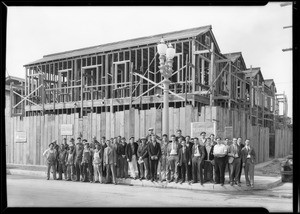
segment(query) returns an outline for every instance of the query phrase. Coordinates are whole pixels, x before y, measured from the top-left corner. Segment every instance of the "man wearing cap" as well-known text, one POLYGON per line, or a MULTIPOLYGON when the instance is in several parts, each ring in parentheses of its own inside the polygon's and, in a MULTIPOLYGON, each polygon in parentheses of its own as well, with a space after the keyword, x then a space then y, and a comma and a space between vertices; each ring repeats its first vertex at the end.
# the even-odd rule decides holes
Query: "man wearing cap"
POLYGON ((82 178, 83 174, 83 171, 81 163, 82 161, 83 149, 83 145, 81 141, 81 137, 78 137, 77 140, 75 154, 76 154, 75 159, 75 163, 76 177, 76 181, 80 181, 80 175, 82 178))
POLYGON ((222 138, 218 137, 216 139, 217 144, 215 145, 214 146, 213 153, 214 157, 215 169, 215 184, 221 184, 221 186, 223 186, 225 181, 225 157, 227 153, 227 149, 225 145, 221 143, 221 139, 222 138))
POLYGON ((129 142, 126 146, 125 151, 126 158, 129 166, 130 173, 132 178, 135 179, 137 178, 137 176, 136 172, 138 171, 137 164, 137 153, 138 145, 135 141, 134 143, 134 137, 130 137, 129 142))
POLYGON ((75 175, 75 148, 72 142, 69 146, 69 150, 67 151, 66 158, 66 162, 65 160, 67 167, 67 181, 71 181, 71 180, 73 181, 75 177, 76 173, 75 175))
POLYGON ((150 165, 150 169, 151 181, 153 182, 154 180, 157 181, 157 171, 158 161, 161 155, 161 150, 160 145, 156 140, 156 135, 151 135, 151 140, 148 144, 148 152, 150 165))
POLYGON ((66 165, 66 158, 67 150, 65 148, 65 143, 62 143, 60 146, 59 150, 58 161, 58 172, 59 176, 57 180, 62 180, 62 173, 64 173, 65 180, 67 180, 66 165))
POLYGON ((201 145, 198 138, 196 136, 194 139, 194 143, 191 154, 192 164, 192 170, 193 178, 192 183, 197 183, 198 180, 200 180, 200 184, 203 185, 204 182, 202 170, 203 160, 205 155, 204 146, 201 145))
POLYGON ((53 142, 49 144, 49 148, 48 149, 44 151, 43 156, 46 157, 47 169, 47 180, 51 179, 50 178, 50 170, 52 167, 53 175, 53 179, 56 180, 56 172, 57 156, 57 152, 54 148, 54 140, 53 142))
POLYGON ((154 133, 154 128, 150 127, 148 130, 148 135, 146 136, 147 142, 150 142, 151 140, 151 136, 154 135, 156 136, 156 141, 159 142, 161 141, 161 138, 157 135, 154 133))
POLYGON ((202 132, 200 133, 200 137, 199 141, 200 145, 205 146, 206 136, 206 132, 202 132))
POLYGON ((215 145, 217 144, 215 137, 214 133, 213 135, 212 133, 210 136, 212 144, 215 145))
POLYGON ((116 152, 117 156, 117 177, 123 178, 127 178, 128 174, 128 164, 126 160, 125 152, 126 144, 125 137, 122 137, 120 143, 117 144, 117 148, 116 152), (126 174, 125 169, 126 167, 127 172, 126 174))
POLYGON ((188 168, 188 165, 191 165, 192 160, 191 159, 191 154, 190 150, 186 147, 186 143, 184 139, 181 143, 182 145, 182 146, 179 150, 179 163, 178 163, 181 167, 181 179, 182 177, 180 184, 184 183, 185 181, 186 176, 189 183, 191 179, 188 175, 189 173, 187 172, 188 168))
POLYGON ((141 138, 141 143, 138 147, 137 154, 139 167, 140 171, 140 175, 139 179, 141 180, 147 178, 148 181, 149 177, 149 173, 148 158, 148 153, 147 149, 146 138, 144 137, 141 138))
POLYGON ((102 171, 103 160, 104 150, 101 144, 99 142, 95 144, 95 148, 96 147, 94 151, 93 156, 94 180, 95 183, 102 183, 103 178, 102 171))
POLYGON ((90 180, 91 184, 93 182, 92 167, 92 159, 93 155, 91 150, 89 146, 89 144, 85 138, 83 141, 84 145, 84 149, 82 155, 82 162, 81 162, 83 169, 83 182, 89 182, 90 180))
POLYGON ((168 141, 168 137, 165 133, 162 137, 161 146, 160 144, 161 150, 161 158, 159 160, 160 169, 159 174, 159 178, 161 182, 166 181, 167 162, 167 152, 169 140, 168 141))
POLYGON ((173 135, 171 135, 171 142, 168 144, 167 149, 167 160, 168 164, 167 169, 167 179, 171 178, 170 179, 170 182, 174 181, 174 179, 177 184, 178 180, 178 167, 177 169, 178 161, 178 154, 180 147, 177 141, 176 142, 176 137, 173 133, 173 135))
POLYGON ((109 183, 109 178, 110 172, 112 175, 112 180, 115 185, 117 184, 116 179, 116 169, 117 159, 116 150, 114 146, 113 146, 111 141, 109 140, 107 140, 106 143, 108 145, 104 150, 104 163, 106 166, 106 183, 109 183))
POLYGON ((67 151, 69 148, 69 144, 68 146, 67 139, 65 138, 63 138, 63 140, 62 144, 64 145, 64 149, 67 151))

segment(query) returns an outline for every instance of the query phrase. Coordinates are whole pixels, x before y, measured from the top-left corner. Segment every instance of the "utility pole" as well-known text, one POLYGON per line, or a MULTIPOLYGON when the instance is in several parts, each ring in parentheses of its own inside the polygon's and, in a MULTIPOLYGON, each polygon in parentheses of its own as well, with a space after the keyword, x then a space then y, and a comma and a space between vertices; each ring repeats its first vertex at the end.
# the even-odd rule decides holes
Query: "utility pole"
MULTIPOLYGON (((280 6, 283 7, 287 6, 292 5, 292 2, 287 2, 285 3, 281 3, 280 6)), ((292 48, 286 48, 281 50, 284 52, 289 51, 292 51, 292 48)), ((292 28, 292 26, 284 26, 283 29, 292 28)))

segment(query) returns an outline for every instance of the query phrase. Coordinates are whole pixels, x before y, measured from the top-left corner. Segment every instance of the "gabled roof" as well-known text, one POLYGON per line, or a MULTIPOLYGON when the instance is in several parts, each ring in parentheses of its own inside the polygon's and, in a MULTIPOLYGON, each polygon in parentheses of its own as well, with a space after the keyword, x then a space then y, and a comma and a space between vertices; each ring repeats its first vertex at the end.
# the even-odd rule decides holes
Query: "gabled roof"
POLYGON ((265 86, 266 84, 269 88, 272 84, 273 82, 275 86, 275 83, 273 79, 265 79, 265 86))
POLYGON ((226 58, 230 59, 233 63, 234 62, 241 56, 241 52, 235 52, 233 53, 227 53, 223 54, 226 58))
POLYGON ((248 69, 244 71, 242 71, 245 75, 246 78, 254 77, 260 72, 260 68, 259 67, 257 68, 252 68, 252 72, 250 69, 248 69))
POLYGON ((11 81, 17 81, 23 83, 25 82, 25 79, 13 76, 7 76, 6 79, 6 84, 8 84, 9 85, 11 81))
MULTIPOLYGON (((86 55, 95 53, 104 52, 115 50, 142 45, 153 44, 157 44, 162 37, 167 41, 178 39, 188 38, 196 36, 210 31, 215 42, 216 43, 215 39, 211 31, 212 28, 211 25, 199 27, 183 30, 166 33, 151 36, 143 37, 127 40, 100 45, 84 48, 63 52, 52 54, 47 55, 43 56, 43 58, 27 64, 23 66, 26 66, 43 62, 74 57, 86 55)), ((219 50, 218 44, 216 48, 219 50)))

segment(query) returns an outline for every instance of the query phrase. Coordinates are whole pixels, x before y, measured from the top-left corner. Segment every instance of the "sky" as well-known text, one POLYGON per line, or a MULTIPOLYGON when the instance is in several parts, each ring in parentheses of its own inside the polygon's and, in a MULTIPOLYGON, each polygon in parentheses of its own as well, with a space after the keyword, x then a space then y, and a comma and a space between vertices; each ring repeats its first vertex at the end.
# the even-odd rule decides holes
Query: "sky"
POLYGON ((283 52, 282 49, 292 47, 292 28, 283 29, 283 26, 292 26, 292 5, 281 7, 279 2, 273 2, 263 6, 179 6, 157 7, 153 6, 143 7, 59 7, 8 7, 7 28, 7 36, 6 75, 10 75, 25 78, 25 70, 23 65, 41 58, 45 55, 65 51, 119 41, 196 27, 211 25, 212 29, 222 53, 237 52, 242 52, 247 68, 260 66, 264 79, 274 79, 278 93, 286 93, 288 100, 288 116, 292 118, 292 51, 283 52))

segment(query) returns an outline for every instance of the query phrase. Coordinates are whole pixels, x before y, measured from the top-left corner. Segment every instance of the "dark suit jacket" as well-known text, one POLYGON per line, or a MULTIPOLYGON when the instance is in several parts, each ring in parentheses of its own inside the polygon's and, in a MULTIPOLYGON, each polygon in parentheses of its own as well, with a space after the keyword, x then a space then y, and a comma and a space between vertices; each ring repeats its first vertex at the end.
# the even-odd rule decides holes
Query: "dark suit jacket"
POLYGON ((246 163, 247 155, 250 154, 251 156, 250 158, 252 163, 255 163, 256 157, 256 155, 253 147, 251 145, 250 148, 249 153, 246 148, 246 147, 243 148, 241 152, 242 158, 242 162, 245 163, 246 163))
POLYGON ((127 160, 128 158, 130 163, 131 162, 133 154, 134 155, 138 156, 137 155, 138 144, 134 142, 133 144, 134 146, 134 152, 132 152, 131 144, 129 142, 126 146, 125 149, 125 153, 127 160))
POLYGON ((157 141, 155 147, 152 142, 149 142, 148 145, 148 154, 150 159, 152 156, 156 156, 158 157, 158 161, 161 156, 161 150, 160 145, 157 141))
MULTIPOLYGON (((234 145, 233 144, 229 146, 228 156, 229 156, 233 157, 234 151, 234 145)), ((240 158, 242 155, 241 153, 242 147, 237 145, 237 153, 240 158)))
POLYGON ((213 151, 214 147, 212 144, 209 154, 207 152, 206 147, 204 147, 204 151, 205 155, 204 156, 204 160, 207 160, 207 156, 209 155, 209 160, 213 160, 214 158, 213 151))
POLYGON ((118 156, 125 155, 125 151, 126 147, 127 144, 123 145, 122 143, 118 144, 117 145, 117 151, 116 151, 118 156))
POLYGON ((185 155, 186 163, 191 162, 192 162, 191 153, 191 152, 187 146, 184 154, 183 152, 183 148, 184 147, 180 148, 179 153, 179 165, 181 166, 183 162, 183 158, 185 155))
POLYGON ((148 152, 148 145, 146 144, 143 146, 141 143, 138 148, 137 155, 138 157, 142 157, 142 159, 147 158, 149 157, 148 152))
MULTIPOLYGON (((199 144, 198 149, 200 154, 200 158, 202 161, 205 155, 204 146, 200 145, 199 144)), ((192 148, 191 158, 195 157, 194 156, 196 146, 195 144, 192 148)))

